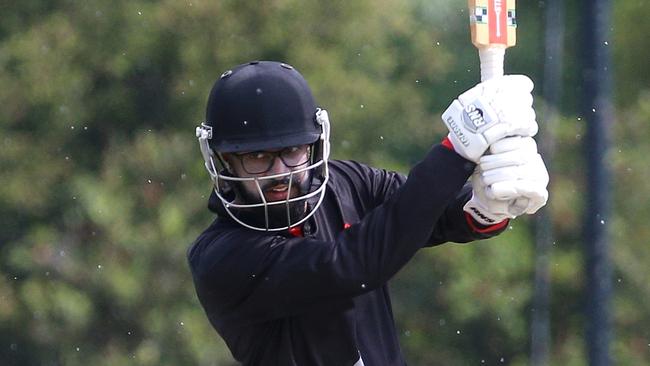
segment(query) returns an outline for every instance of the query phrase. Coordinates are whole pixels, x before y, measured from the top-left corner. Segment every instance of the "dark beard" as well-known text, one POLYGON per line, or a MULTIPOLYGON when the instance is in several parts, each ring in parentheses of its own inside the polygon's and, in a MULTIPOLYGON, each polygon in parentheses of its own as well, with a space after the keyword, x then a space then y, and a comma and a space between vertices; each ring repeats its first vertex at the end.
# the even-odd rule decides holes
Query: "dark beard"
MULTIPOLYGON (((236 217, 242 221, 253 226, 270 229, 276 228, 287 227, 294 224, 304 218, 307 213, 310 204, 304 200, 298 200, 293 202, 275 201, 273 205, 251 208, 241 208, 232 211, 236 217)), ((236 190, 242 201, 248 204, 253 203, 262 203, 261 199, 257 193, 253 195, 240 184, 236 184, 236 190)), ((297 187, 299 196, 307 193, 311 184, 311 178, 308 177, 302 181, 293 182, 292 186, 297 187)), ((259 185, 263 193, 268 189, 279 184, 289 184, 289 179, 286 177, 282 179, 274 180, 259 185)))
POLYGON ((233 212, 237 218, 246 223, 256 227, 272 229, 276 228, 287 227, 294 224, 302 219, 307 214, 308 203, 303 200, 299 201, 279 204, 263 207, 248 208, 244 209, 239 209, 233 212), (268 210, 268 224, 267 226, 265 211, 268 210))

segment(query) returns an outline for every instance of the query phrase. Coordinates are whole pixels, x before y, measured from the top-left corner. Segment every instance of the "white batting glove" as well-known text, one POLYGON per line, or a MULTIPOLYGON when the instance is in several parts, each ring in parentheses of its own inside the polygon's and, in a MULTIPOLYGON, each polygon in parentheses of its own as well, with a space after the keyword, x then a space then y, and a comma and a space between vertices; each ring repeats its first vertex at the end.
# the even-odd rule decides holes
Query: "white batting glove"
POLYGON ((531 92, 534 86, 533 81, 523 75, 508 75, 488 80, 479 84, 460 95, 447 109, 441 117, 450 132, 448 136, 456 152, 466 159, 477 163, 481 157, 491 144, 507 136, 534 136, 538 130, 535 113, 532 107, 533 99, 531 92))
POLYGON ((545 165, 540 155, 537 151, 537 146, 533 138, 516 136, 502 139, 490 146, 490 155, 486 155, 480 158, 477 170, 481 177, 482 183, 487 186, 485 193, 487 198, 502 201, 509 201, 508 211, 511 215, 532 214, 545 205, 548 199, 547 186, 549 182, 549 176, 545 165))
POLYGON ((472 198, 466 204, 464 208, 476 221, 484 225, 491 225, 499 222, 507 218, 514 218, 523 214, 533 214, 547 203, 548 196, 547 187, 549 180, 548 173, 541 157, 538 153, 535 141, 530 137, 515 136, 504 138, 490 146, 490 154, 481 157, 471 180, 473 188, 472 198))

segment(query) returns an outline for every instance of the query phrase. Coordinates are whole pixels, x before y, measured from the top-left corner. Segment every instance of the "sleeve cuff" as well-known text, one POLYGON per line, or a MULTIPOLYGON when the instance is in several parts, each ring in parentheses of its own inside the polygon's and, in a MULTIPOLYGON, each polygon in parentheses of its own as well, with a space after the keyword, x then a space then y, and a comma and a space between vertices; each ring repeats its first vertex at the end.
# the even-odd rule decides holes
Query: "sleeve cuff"
POLYGON ((488 234, 495 233, 505 228, 508 224, 510 220, 506 219, 498 223, 487 226, 481 224, 476 221, 469 213, 465 212, 465 217, 467 222, 469 226, 474 232, 484 234, 488 234))
POLYGON ((448 137, 447 135, 441 142, 441 145, 448 149, 452 151, 456 151, 455 150, 453 146, 453 145, 448 137))

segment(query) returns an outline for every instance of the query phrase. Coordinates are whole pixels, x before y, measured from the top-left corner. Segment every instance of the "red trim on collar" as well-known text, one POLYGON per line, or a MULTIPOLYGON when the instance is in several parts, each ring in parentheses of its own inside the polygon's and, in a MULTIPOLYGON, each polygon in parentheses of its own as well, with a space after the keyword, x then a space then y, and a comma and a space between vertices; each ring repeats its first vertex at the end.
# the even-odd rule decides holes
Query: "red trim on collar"
POLYGON ((301 226, 296 226, 288 229, 289 234, 290 234, 295 237, 304 237, 304 234, 301 226))

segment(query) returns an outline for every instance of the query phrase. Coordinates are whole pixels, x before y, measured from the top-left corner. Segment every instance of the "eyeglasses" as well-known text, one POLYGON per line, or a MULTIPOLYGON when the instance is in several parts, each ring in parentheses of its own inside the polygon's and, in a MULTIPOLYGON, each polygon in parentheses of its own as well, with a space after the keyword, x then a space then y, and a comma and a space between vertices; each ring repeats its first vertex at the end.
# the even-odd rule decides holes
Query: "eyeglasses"
POLYGON ((301 145, 299 146, 288 147, 275 152, 263 151, 258 151, 236 154, 232 154, 239 159, 245 172, 249 174, 259 174, 267 172, 271 169, 275 159, 279 157, 285 166, 292 168, 300 166, 308 162, 310 155, 310 145, 301 145))

